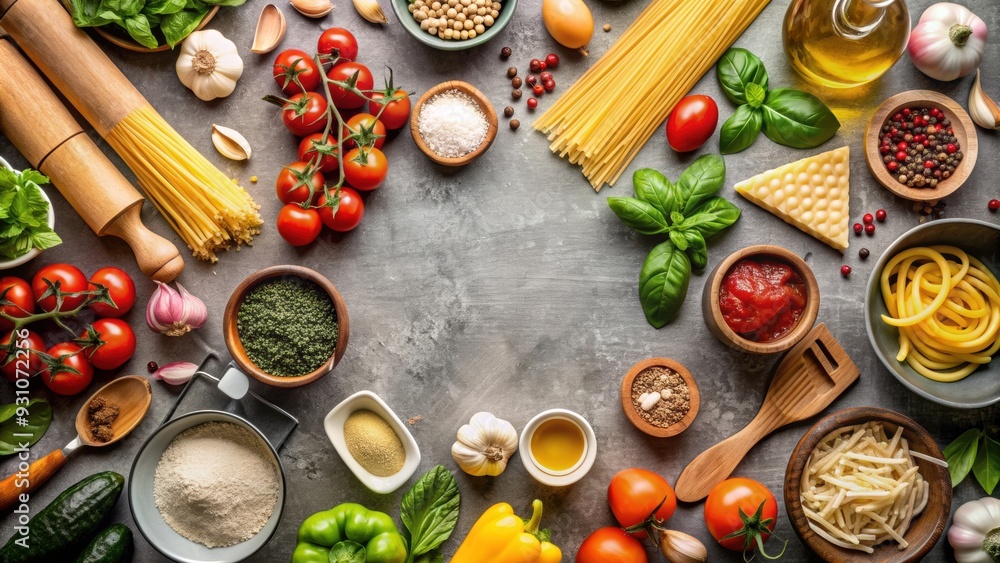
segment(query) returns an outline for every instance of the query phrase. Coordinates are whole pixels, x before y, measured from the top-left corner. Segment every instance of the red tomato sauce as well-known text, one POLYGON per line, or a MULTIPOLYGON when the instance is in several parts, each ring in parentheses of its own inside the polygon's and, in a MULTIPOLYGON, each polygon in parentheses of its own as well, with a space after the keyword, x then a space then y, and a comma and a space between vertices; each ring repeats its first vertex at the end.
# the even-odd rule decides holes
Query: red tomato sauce
POLYGON ((797 324, 805 308, 806 302, 805 282, 788 264, 774 260, 743 259, 736 263, 726 274, 722 282, 719 299, 721 312, 728 326, 742 337, 752 341, 762 343, 774 341, 789 333, 797 324))

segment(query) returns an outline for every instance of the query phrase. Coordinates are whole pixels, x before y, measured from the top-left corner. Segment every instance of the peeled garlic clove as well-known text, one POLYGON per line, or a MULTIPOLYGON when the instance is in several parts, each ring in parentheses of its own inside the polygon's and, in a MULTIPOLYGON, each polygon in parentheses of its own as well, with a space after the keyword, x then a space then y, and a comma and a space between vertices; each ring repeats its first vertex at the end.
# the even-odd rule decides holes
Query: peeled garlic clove
POLYGON ((327 0, 290 0, 290 2, 295 9, 305 16, 313 18, 321 18, 330 13, 333 9, 333 5, 327 0))
POLYGON ((286 28, 286 21, 284 15, 278 7, 272 4, 267 4, 261 12, 258 22, 252 46, 251 51, 258 54, 263 54, 268 53, 275 49, 281 42, 285 36, 286 28))
POLYGON ((980 126, 987 129, 1000 130, 1000 109, 994 101, 986 94, 981 85, 981 70, 977 70, 977 76, 970 91, 968 104, 970 116, 975 123, 980 126))
POLYGON ((354 7, 361 16, 366 20, 372 23, 385 24, 389 23, 380 5, 377 0, 353 0, 354 7))
POLYGON ((707 561, 707 549, 699 540, 688 534, 672 530, 663 530, 659 532, 659 538, 660 550, 670 563, 701 563, 707 561))
POLYGON ((243 135, 233 129, 215 124, 213 124, 212 137, 213 143, 218 152, 227 158, 237 161, 247 160, 251 157, 252 153, 251 147, 243 135))

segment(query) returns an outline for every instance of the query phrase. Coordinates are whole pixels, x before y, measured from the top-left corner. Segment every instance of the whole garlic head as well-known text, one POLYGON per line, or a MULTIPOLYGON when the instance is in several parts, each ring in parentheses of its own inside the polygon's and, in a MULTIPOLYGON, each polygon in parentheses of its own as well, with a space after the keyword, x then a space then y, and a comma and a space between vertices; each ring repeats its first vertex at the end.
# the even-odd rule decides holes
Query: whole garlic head
POLYGON ((498 476, 505 470, 508 461, 518 447, 517 433, 512 424, 507 421, 499 419, 487 412, 479 412, 472 416, 469 424, 463 425, 457 433, 457 439, 452 448, 452 456, 463 471, 473 476, 498 476))
POLYGON ((239 57, 236 45, 216 30, 203 30, 191 33, 183 42, 176 64, 176 72, 181 82, 203 101, 208 101, 229 95, 234 91, 237 81, 243 73, 243 60, 239 57))

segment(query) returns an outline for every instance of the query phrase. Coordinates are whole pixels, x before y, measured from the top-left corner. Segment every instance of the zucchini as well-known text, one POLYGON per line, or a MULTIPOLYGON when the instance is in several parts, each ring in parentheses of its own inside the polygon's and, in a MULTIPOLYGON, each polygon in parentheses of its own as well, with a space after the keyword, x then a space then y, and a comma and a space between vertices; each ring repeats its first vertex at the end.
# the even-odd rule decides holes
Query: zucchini
POLYGON ((76 563, 127 563, 132 561, 134 547, 132 531, 126 526, 120 523, 111 525, 100 532, 84 549, 76 559, 76 563))
POLYGON ((66 489, 57 498, 31 518, 27 526, 28 534, 24 535, 17 531, 0 550, 0 560, 4 563, 20 563, 54 561, 64 562, 71 559, 71 555, 89 540, 112 510, 123 489, 124 477, 118 473, 107 471, 86 478, 66 489))

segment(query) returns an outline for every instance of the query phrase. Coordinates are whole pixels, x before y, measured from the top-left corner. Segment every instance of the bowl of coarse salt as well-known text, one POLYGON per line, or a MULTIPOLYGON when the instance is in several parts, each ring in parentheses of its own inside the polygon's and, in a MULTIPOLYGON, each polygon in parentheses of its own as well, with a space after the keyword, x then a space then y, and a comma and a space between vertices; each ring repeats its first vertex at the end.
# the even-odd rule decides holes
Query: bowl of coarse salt
POLYGON ((426 91, 415 104, 410 119, 410 129, 414 141, 423 153, 436 163, 446 166, 458 167, 470 163, 486 151, 495 139, 498 127, 497 115, 489 100, 471 84, 461 81, 446 81, 426 91))

